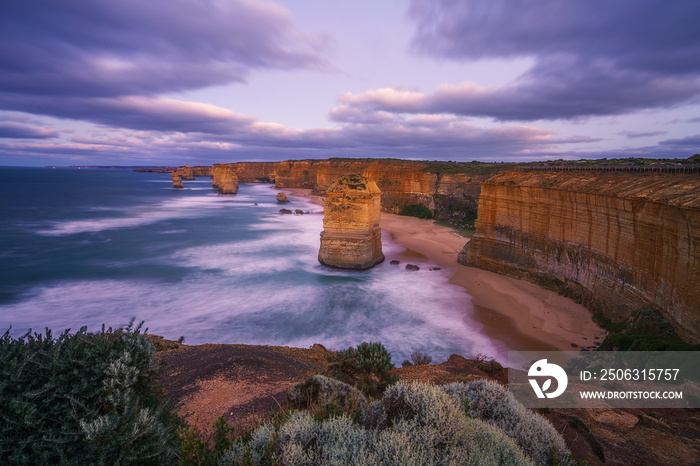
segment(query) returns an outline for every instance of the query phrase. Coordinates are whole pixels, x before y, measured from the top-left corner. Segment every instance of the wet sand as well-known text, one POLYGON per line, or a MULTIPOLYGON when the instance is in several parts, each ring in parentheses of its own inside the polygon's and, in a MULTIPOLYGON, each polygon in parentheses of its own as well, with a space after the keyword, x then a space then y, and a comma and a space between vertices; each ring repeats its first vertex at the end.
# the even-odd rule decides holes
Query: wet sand
MULTIPOLYGON (((388 232, 392 241, 407 249, 399 253, 397 258, 408 261, 412 258, 440 266, 440 271, 450 283, 463 287, 470 296, 473 307, 473 318, 483 326, 483 332, 490 337, 504 343, 510 350, 527 351, 572 351, 592 346, 601 341, 606 332, 594 323, 588 310, 572 300, 528 282, 471 267, 457 264, 457 255, 469 240, 448 227, 436 225, 433 221, 382 213, 380 226, 384 232, 388 232)), ((310 197, 310 190, 295 189, 289 191, 299 196, 310 197)), ((320 197, 312 196, 314 203, 323 204, 320 197)))

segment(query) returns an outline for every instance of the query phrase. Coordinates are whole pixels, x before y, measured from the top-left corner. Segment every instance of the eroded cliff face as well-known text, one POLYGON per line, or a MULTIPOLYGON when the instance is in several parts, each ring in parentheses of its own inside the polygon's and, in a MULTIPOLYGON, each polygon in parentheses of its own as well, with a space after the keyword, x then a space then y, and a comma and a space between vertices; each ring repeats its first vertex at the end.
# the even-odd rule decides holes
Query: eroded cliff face
POLYGON ((193 170, 190 166, 189 164, 188 164, 183 167, 178 167, 177 172, 177 173, 181 178, 183 180, 194 180, 195 176, 193 170))
POLYGON ((214 164, 209 172, 213 179, 212 184, 214 188, 218 188, 220 178, 226 167, 232 167, 239 181, 244 183, 259 182, 274 182, 279 189, 300 188, 311 189, 315 194, 324 195, 331 184, 341 175, 357 174, 374 179, 381 191, 381 202, 382 210, 393 213, 400 213, 406 206, 421 205, 432 211, 436 219, 461 224, 467 217, 475 217, 480 191, 480 183, 490 176, 486 174, 440 173, 431 170, 429 164, 421 162, 381 159, 331 159, 329 160, 303 160, 276 162, 242 162, 227 164, 214 164))
POLYGON ((238 186, 238 178, 234 171, 232 167, 226 165, 223 170, 220 171, 219 176, 217 181, 217 185, 219 194, 237 194, 238 186))
POLYGON ((385 260, 381 249, 380 209, 380 190, 373 180, 357 175, 340 176, 328 189, 324 203, 324 230, 321 234, 321 241, 318 260, 323 264, 335 267, 365 270, 385 260))
POLYGON ((655 173, 635 174, 628 173, 511 171, 493 177, 482 184, 476 233, 459 256, 460 263, 526 279, 575 298, 594 310, 614 319, 623 318, 642 307, 648 306, 658 310, 670 321, 685 340, 694 343, 700 341, 700 175, 655 173))
POLYGON ((305 160, 300 161, 286 161, 277 163, 275 181, 276 187, 281 189, 288 188, 294 188, 315 189, 317 185, 316 175, 319 161, 305 160))
POLYGON ((192 168, 192 172, 195 177, 211 177, 212 175, 212 167, 210 166, 193 166, 192 168))
POLYGON ((218 188, 222 176, 229 168, 235 174, 239 182, 245 183, 268 182, 274 182, 278 163, 276 162, 237 162, 239 163, 219 164, 214 164, 211 169, 212 183, 213 188, 218 188))

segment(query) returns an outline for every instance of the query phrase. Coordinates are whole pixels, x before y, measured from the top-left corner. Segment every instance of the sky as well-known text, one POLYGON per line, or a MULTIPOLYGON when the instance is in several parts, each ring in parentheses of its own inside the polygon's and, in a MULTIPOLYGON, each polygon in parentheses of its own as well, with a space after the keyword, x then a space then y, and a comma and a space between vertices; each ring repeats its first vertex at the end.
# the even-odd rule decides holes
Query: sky
POLYGON ((615 157, 688 157, 700 151, 700 0, 325 0, 34 0, 0 2, 0 165, 208 165, 212 163, 340 157, 392 157, 406 159, 473 161, 518 161, 615 157))

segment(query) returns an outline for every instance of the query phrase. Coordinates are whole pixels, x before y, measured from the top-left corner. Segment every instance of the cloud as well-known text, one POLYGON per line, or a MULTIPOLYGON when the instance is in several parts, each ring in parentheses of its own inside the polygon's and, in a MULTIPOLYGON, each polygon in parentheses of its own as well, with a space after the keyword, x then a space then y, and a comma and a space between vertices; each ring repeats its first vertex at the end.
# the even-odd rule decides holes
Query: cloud
POLYGON ((632 131, 623 131, 618 134, 627 136, 627 138, 632 139, 667 134, 669 131, 648 131, 644 132, 632 131))
MULTIPOLYGON (((563 0, 477 0, 466 2, 447 0, 413 0, 408 14, 417 25, 411 48, 417 53, 437 58, 461 61, 501 58, 532 57, 536 63, 519 78, 502 87, 482 88, 467 84, 441 88, 426 97, 418 108, 403 104, 404 111, 432 111, 493 118, 497 120, 548 120, 624 114, 644 109, 667 108, 697 101, 700 93, 700 32, 694 21, 700 14, 700 3, 653 0, 585 1, 563 0)), ((378 109, 389 108, 386 102, 376 97, 370 101, 378 109)))
POLYGON ((164 94, 244 81, 254 69, 320 69, 328 67, 322 52, 327 38, 302 32, 294 26, 287 10, 273 3, 261 0, 185 0, 174 2, 169 0, 79 1, 36 0, 32 2, 3 2, 0 6, 0 108, 66 118, 76 118, 108 124, 132 121, 129 128, 141 123, 150 129, 158 129, 162 117, 164 126, 170 120, 179 131, 192 114, 211 121, 237 119, 205 105, 152 99, 164 94), (155 104, 151 111, 144 103, 155 104))
POLYGON ((18 122, 0 121, 0 139, 41 139, 54 138, 58 136, 58 132, 52 128, 50 128, 39 126, 34 126, 18 122))
POLYGON ((697 135, 693 135, 681 138, 677 138, 660 141, 658 145, 675 147, 680 148, 683 150, 687 150, 694 151, 694 153, 700 153, 700 134, 695 134, 697 135))

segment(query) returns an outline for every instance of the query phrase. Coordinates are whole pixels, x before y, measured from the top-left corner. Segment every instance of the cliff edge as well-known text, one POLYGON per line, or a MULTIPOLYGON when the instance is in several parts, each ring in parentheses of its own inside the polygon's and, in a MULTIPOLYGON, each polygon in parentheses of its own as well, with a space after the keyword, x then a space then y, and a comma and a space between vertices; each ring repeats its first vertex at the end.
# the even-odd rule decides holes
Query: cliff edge
POLYGON ((693 343, 700 342, 700 177, 696 174, 662 173, 509 171, 492 177, 482 184, 475 235, 459 255, 460 263, 531 281, 576 299, 591 309, 615 320, 624 318, 642 307, 651 307, 661 312, 684 340, 693 343))

